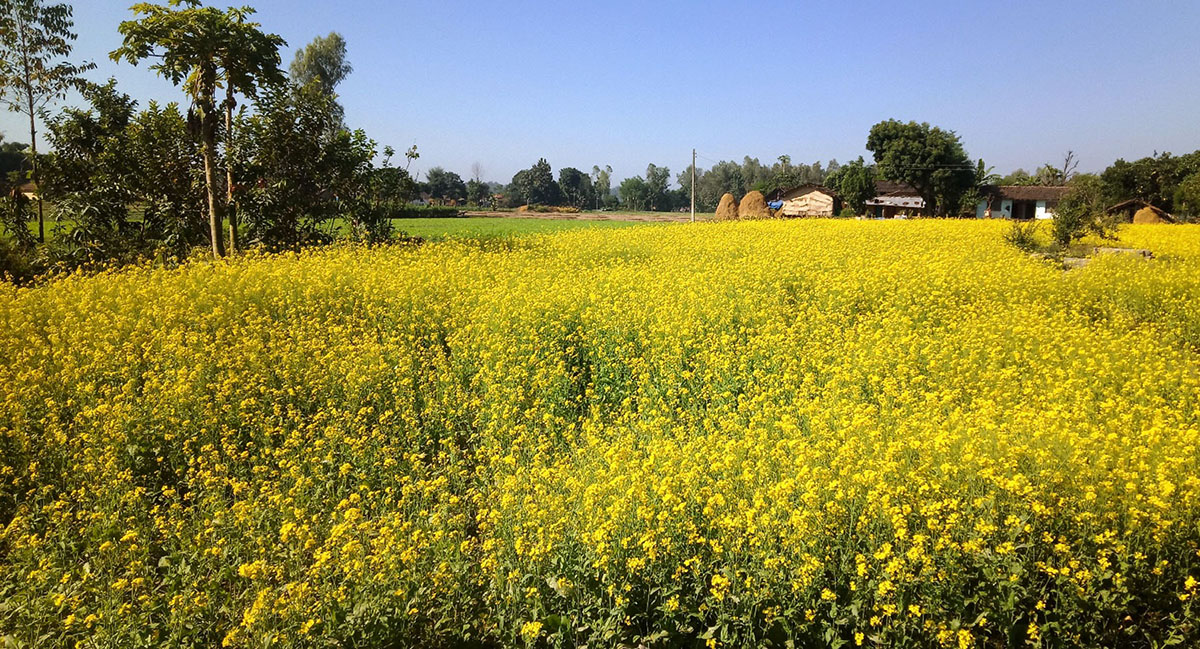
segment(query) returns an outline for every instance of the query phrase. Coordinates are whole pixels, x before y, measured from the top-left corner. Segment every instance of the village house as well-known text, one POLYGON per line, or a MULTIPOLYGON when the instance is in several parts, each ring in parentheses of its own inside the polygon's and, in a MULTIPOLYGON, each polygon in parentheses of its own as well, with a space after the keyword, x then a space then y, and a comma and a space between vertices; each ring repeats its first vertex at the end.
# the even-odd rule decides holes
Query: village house
POLYGON ((868 217, 887 219, 894 218, 906 218, 920 215, 925 210, 925 200, 914 188, 906 184, 887 181, 876 181, 876 197, 865 202, 868 217))
POLYGON ((819 184, 807 184, 786 190, 780 190, 772 194, 771 202, 780 204, 777 210, 782 217, 832 217, 840 212, 842 203, 840 197, 832 190, 819 184))
POLYGON ((1021 220, 1053 218, 1053 212, 1058 202, 1067 192, 1067 186, 1050 186, 1031 185, 1027 186, 991 186, 984 189, 984 198, 976 205, 976 218, 1008 218, 1021 220))

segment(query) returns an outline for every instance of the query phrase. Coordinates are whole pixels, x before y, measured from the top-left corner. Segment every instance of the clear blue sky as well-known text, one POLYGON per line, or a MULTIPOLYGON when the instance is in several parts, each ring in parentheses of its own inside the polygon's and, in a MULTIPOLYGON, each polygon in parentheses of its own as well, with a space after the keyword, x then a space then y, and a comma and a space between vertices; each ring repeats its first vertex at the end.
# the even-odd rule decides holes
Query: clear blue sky
MULTIPOLYGON (((959 132, 969 154, 1004 172, 1059 160, 1067 148, 1077 151, 1084 170, 1100 170, 1118 157, 1130 159, 1165 150, 1182 153, 1200 148, 1200 3, 1191 0, 988 2, 955 0, 916 2, 674 2, 655 0, 600 2, 534 2, 237 0, 257 7, 259 22, 288 41, 283 62, 313 37, 336 29, 346 37, 354 72, 339 89, 349 124, 400 150, 416 142, 422 154, 414 170, 440 165, 468 177, 473 162, 483 165, 485 179, 506 182, 518 170, 545 156, 554 168, 612 164, 616 178, 642 173, 649 162, 684 171, 694 146, 708 159, 739 159, 748 154, 768 163, 785 152, 799 163, 861 156, 870 125, 887 118, 924 121, 959 132)), ((94 80, 115 76, 124 91, 139 99, 178 100, 181 92, 143 68, 109 62, 106 54, 120 43, 116 24, 129 17, 130 0, 76 0, 77 57, 98 61, 94 80)), ((2 114, 0 126, 9 140, 28 140, 20 115, 2 114)))

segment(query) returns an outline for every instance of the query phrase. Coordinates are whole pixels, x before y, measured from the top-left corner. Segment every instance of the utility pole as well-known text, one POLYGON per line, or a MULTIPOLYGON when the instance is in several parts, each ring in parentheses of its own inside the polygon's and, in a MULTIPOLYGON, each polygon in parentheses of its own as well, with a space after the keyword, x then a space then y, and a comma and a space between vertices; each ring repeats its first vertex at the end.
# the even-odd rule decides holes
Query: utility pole
POLYGON ((694 148, 692 154, 691 177, 691 222, 695 223, 695 204, 696 182, 696 151, 694 148))

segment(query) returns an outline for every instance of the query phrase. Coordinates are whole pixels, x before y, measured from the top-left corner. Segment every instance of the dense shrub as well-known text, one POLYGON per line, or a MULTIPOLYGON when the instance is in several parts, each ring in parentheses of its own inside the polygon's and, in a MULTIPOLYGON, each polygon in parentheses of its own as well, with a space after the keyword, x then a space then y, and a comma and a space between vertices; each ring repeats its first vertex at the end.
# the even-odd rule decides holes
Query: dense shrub
POLYGON ((449 206, 423 205, 405 205, 391 208, 388 211, 388 218, 447 218, 458 217, 462 215, 462 208, 449 206))
POLYGON ((1068 191, 1055 208, 1052 223, 1052 235, 1056 245, 1065 246, 1088 235, 1111 237, 1115 226, 1115 221, 1104 212, 1106 205, 1103 192, 1103 185, 1099 177, 1089 174, 1080 174, 1071 181, 1068 191))
POLYGON ((1022 221, 1014 219, 1005 234, 1004 239, 1007 243, 1022 251, 1029 252, 1035 250, 1038 246, 1037 234, 1040 229, 1040 222, 1036 220, 1022 221))

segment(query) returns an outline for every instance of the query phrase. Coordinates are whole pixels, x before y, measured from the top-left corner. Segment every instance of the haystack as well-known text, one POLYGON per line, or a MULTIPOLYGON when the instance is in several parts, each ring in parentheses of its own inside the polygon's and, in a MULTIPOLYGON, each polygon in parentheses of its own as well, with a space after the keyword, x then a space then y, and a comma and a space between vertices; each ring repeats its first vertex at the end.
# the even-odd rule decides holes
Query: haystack
POLYGON ((765 199, 762 193, 758 191, 750 191, 742 199, 738 209, 739 215, 741 219, 761 219, 770 218, 771 215, 766 203, 765 199))
POLYGON ((720 221, 735 220, 739 219, 739 212, 738 205, 734 197, 731 193, 725 193, 721 198, 717 208, 715 218, 720 221))
POLYGON ((1132 220, 1133 224, 1156 224, 1169 222, 1161 217, 1159 213, 1150 207, 1143 207, 1134 213, 1132 220))

